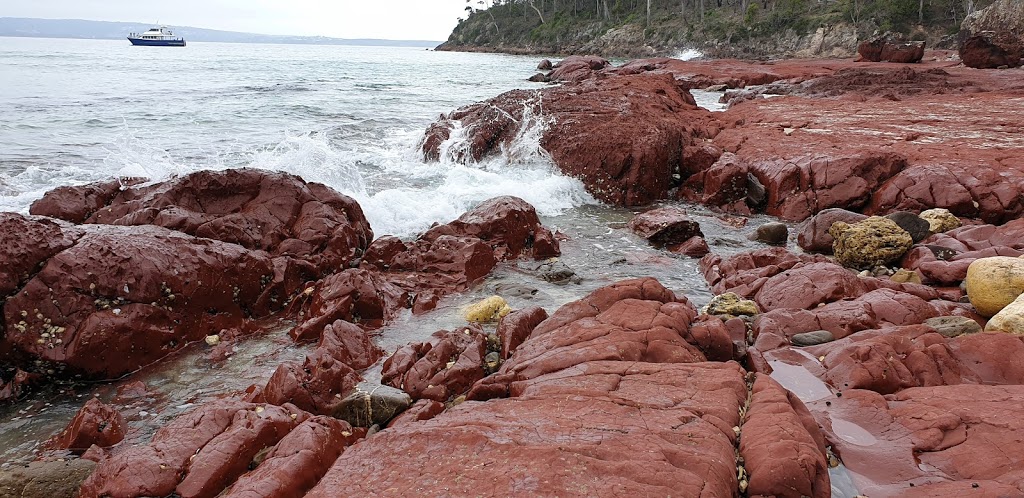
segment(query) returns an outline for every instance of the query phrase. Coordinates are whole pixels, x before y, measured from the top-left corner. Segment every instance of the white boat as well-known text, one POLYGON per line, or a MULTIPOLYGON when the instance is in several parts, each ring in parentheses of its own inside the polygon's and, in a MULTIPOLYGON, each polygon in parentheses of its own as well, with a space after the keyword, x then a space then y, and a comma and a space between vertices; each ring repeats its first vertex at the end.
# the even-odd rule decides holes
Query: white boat
POLYGON ((183 47, 186 45, 185 40, 181 37, 176 36, 165 26, 158 26, 150 29, 143 33, 133 33, 129 34, 128 39, 132 45, 149 46, 178 46, 183 47))

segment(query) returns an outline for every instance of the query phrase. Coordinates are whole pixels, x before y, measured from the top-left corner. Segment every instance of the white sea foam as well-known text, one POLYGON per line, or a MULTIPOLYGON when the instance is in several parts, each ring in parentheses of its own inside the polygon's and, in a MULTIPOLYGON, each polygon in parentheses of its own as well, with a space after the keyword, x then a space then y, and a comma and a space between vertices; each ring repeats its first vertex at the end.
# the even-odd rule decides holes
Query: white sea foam
POLYGON ((682 60, 686 61, 690 60, 699 59, 705 55, 697 49, 690 48, 681 51, 672 56, 673 58, 682 60))

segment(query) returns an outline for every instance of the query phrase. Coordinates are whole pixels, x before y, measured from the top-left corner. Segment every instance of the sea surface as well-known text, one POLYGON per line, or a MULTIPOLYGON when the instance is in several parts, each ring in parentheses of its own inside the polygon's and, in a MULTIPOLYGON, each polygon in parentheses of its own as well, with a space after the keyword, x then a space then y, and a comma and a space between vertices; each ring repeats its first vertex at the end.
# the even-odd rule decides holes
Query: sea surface
MULTIPOLYGON (((413 48, 197 43, 181 48, 132 47, 125 41, 0 38, 0 210, 27 213, 29 205, 53 187, 124 177, 144 177, 156 182, 198 170, 249 167, 288 172, 325 184, 358 200, 377 235, 391 234, 410 239, 436 222, 448 222, 487 198, 514 194, 534 204, 546 225, 566 235, 561 262, 577 273, 573 283, 546 283, 521 263, 505 263, 473 290, 446 298, 436 310, 424 316, 405 315, 379 332, 378 341, 387 351, 462 323, 459 310, 472 301, 498 292, 516 308, 536 304, 549 310, 624 277, 653 276, 700 307, 712 297, 693 259, 655 250, 623 228, 636 211, 602 205, 587 194, 580 182, 561 174, 538 144, 544 125, 539 124, 501 155, 478 163, 424 162, 418 148, 424 129, 441 114, 513 89, 542 89, 546 85, 527 82, 540 58, 491 54, 439 52, 413 48)), ((135 438, 143 437, 193 405, 265 382, 281 360, 301 360, 307 347, 291 344, 283 333, 291 324, 280 323, 276 332, 237 342, 229 359, 213 359, 197 344, 124 380, 92 384, 57 384, 13 405, 0 406, 0 465, 29 461, 46 438, 62 429, 89 395, 110 401, 128 382, 143 381, 152 394, 121 405, 135 438)), ((745 237, 768 217, 745 220, 717 215, 699 206, 686 206, 703 230, 714 252, 728 255, 758 247, 745 237)), ((719 94, 694 91, 699 104, 720 111, 719 94)), ((446 147, 460 147, 457 136, 446 147)))

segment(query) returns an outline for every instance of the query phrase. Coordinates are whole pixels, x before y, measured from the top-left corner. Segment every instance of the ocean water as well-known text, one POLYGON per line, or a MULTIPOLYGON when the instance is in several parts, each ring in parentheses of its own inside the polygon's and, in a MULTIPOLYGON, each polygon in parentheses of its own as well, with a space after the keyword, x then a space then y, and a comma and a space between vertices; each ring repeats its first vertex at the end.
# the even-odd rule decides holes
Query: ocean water
MULTIPOLYGON (((602 205, 588 195, 579 181, 562 175, 538 145, 544 118, 501 155, 478 163, 424 162, 417 148, 424 130, 438 115, 514 88, 539 89, 545 85, 525 81, 535 71, 538 57, 440 52, 411 48, 190 43, 186 48, 132 47, 125 41, 0 38, 0 210, 26 213, 30 204, 51 188, 124 176, 141 176, 157 181, 199 170, 250 167, 289 172, 330 186, 359 200, 376 234, 412 237, 435 222, 448 222, 481 201, 499 195, 518 195, 535 205, 546 225, 564 234, 562 262, 577 273, 577 282, 546 283, 522 263, 505 263, 472 290, 445 298, 436 310, 423 316, 404 315, 378 333, 377 340, 388 352, 440 329, 463 325, 459 310, 470 302, 498 292, 515 308, 536 305, 552 310, 595 289, 624 278, 652 276, 701 307, 712 296, 693 259, 653 249, 624 228, 636 211, 602 205)), ((250 384, 263 384, 281 361, 300 360, 308 348, 287 341, 285 322, 269 333, 235 343, 230 358, 212 358, 202 344, 190 346, 166 360, 119 381, 94 384, 59 383, 0 409, 0 464, 31 460, 45 439, 62 429, 89 395, 110 401, 126 382, 142 381, 154 395, 119 404, 130 426, 132 438, 143 438, 195 403, 242 391, 250 384)), ((727 255, 759 247, 745 237, 768 217, 755 217, 737 228, 737 219, 685 205, 700 225, 714 252, 727 255)), ((717 94, 694 92, 701 105, 717 110, 717 94)), ((453 150, 462 146, 457 135, 445 146, 453 150)))

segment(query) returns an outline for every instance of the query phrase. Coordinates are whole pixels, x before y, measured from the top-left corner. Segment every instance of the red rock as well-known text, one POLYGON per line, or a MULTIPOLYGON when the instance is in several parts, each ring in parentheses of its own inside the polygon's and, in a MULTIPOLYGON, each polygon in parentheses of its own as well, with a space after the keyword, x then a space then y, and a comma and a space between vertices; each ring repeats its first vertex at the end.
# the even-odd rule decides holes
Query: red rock
POLYGON ((499 320, 496 333, 501 344, 501 360, 507 360, 512 354, 532 332, 537 325, 549 317, 544 308, 536 307, 530 307, 514 311, 499 320))
POLYGON ((393 419, 388 423, 388 427, 391 428, 413 423, 432 419, 445 410, 445 405, 437 401, 426 399, 420 399, 414 403, 411 407, 393 419))
POLYGON ((677 245, 669 246, 667 249, 671 252, 688 256, 692 258, 701 258, 710 253, 710 249, 705 239, 699 236, 697 237, 693 237, 682 243, 677 245))
POLYGON ((688 217, 687 213, 684 209, 677 207, 664 207, 644 212, 635 216, 628 222, 627 227, 632 231, 656 247, 673 246, 685 243, 694 237, 703 237, 699 224, 688 217))
POLYGON ((742 358, 741 349, 745 349, 745 332, 742 336, 736 337, 719 317, 711 315, 701 315, 698 319, 690 328, 688 333, 684 337, 689 343, 697 345, 705 354, 708 361, 727 361, 742 358), (736 341, 742 341, 743 347, 738 347, 736 341))
MULTIPOLYGON (((295 291, 303 281, 315 280, 344 267, 363 252, 373 236, 359 205, 355 201, 320 184, 306 182, 294 175, 250 169, 202 171, 153 185, 122 188, 111 200, 99 195, 83 198, 87 206, 73 205, 77 197, 62 191, 49 194, 34 205, 35 213, 61 216, 68 212, 70 221, 78 221, 83 210, 93 214, 81 222, 122 225, 156 225, 197 236, 238 244, 248 249, 264 250, 274 258, 278 269, 277 280, 285 284, 285 292, 295 291), (106 203, 99 210, 94 207, 101 199, 106 203)), ((110 188, 109 182, 91 188, 105 192, 110 188)))
POLYGON ((300 341, 316 339, 320 336, 325 327, 339 320, 357 323, 366 328, 378 328, 391 319, 407 304, 408 298, 404 290, 392 284, 379 272, 362 269, 348 269, 318 281, 306 294, 311 297, 301 305, 301 316, 306 319, 289 333, 295 339, 300 341))
POLYGON ((256 469, 241 476, 229 489, 219 496, 223 498, 301 498, 321 479, 344 449, 353 444, 359 437, 354 429, 345 422, 327 416, 318 416, 306 420, 285 436, 266 456, 256 469))
POLYGON ((969 225, 940 234, 933 235, 909 251, 901 261, 901 266, 918 271, 927 283, 933 283, 941 285, 959 285, 966 277, 967 268, 976 259, 985 257, 1000 256, 1018 257, 1024 254, 1024 220, 1014 220, 1000 226, 988 225, 969 225))
POLYGON ((533 248, 533 257, 536 259, 547 259, 561 255, 560 244, 557 237, 549 230, 543 227, 539 227, 534 235, 533 248))
POLYGON ((974 12, 967 16, 962 23, 960 37, 962 41, 959 51, 961 59, 966 67, 978 68, 1017 67, 1021 65, 1024 54, 1024 20, 1019 3, 1011 0, 997 0, 986 8, 974 12))
POLYGON ((992 69, 1002 67, 1017 67, 1021 65, 1021 58, 1024 53, 1019 46, 1011 48, 1009 51, 1001 45, 1000 41, 990 34, 983 33, 967 37, 960 46, 959 51, 961 59, 965 66, 983 69, 992 69))
POLYGON ((1021 439, 1016 435, 1024 428, 1016 414, 1024 405, 1024 386, 991 386, 962 384, 953 386, 923 387, 907 389, 884 397, 871 391, 853 390, 844 392, 842 397, 814 402, 809 406, 833 448, 839 455, 861 493, 870 496, 906 496, 910 490, 914 496, 952 496, 945 493, 965 488, 965 495, 1006 496, 999 493, 1010 489, 1009 496, 1024 494, 1024 484, 1019 471, 1024 464, 1021 439))
POLYGON ((51 217, 69 221, 73 223, 83 223, 100 209, 105 207, 125 188, 141 183, 143 179, 133 178, 124 178, 78 186, 62 186, 48 192, 40 199, 33 202, 30 208, 32 214, 51 217))
POLYGON ((734 154, 725 154, 710 168, 689 178, 682 188, 695 193, 688 198, 699 198, 700 202, 740 214, 750 214, 749 207, 756 207, 764 212, 786 220, 801 221, 822 210, 829 208, 860 209, 881 184, 907 167, 905 158, 889 152, 862 150, 849 151, 835 150, 824 156, 801 149, 792 149, 782 144, 790 141, 781 129, 754 140, 745 128, 734 128, 723 131, 716 139, 716 143, 734 154), (767 196, 760 204, 750 195, 752 187, 762 186, 767 196))
POLYGON ((65 429, 46 443, 46 447, 56 449, 65 449, 80 453, 88 450, 91 446, 108 447, 115 445, 124 439, 125 431, 125 420, 119 411, 115 408, 104 404, 95 398, 91 398, 79 411, 65 429))
MULTIPOLYGON (((10 400, 14 400, 21 396, 28 388, 42 379, 42 375, 30 373, 19 369, 14 369, 14 373, 12 374, 10 379, 5 381, 0 378, 0 402, 4 402, 10 400)), ((5 357, 2 350, 0 350, 0 358, 5 357)))
POLYGON ((733 426, 739 425, 739 410, 747 396, 742 373, 735 364, 708 363, 686 364, 658 364, 607 361, 578 363, 574 368, 534 380, 516 391, 516 398, 462 403, 427 421, 390 428, 348 449, 307 497, 312 498, 336 496, 340 488, 353 495, 409 496, 440 490, 457 497, 484 494, 499 496, 700 496, 733 496, 737 488, 733 426), (480 474, 471 469, 492 468, 501 472, 480 474))
MULTIPOLYGON (((603 360, 667 363, 705 362, 705 354, 696 346, 686 341, 698 339, 689 334, 690 326, 698 313, 685 297, 677 297, 652 278, 623 281, 597 290, 580 300, 565 305, 534 329, 531 335, 502 366, 497 373, 480 381, 468 395, 468 399, 486 399, 508 395, 509 385, 513 382, 567 369, 581 362, 603 360)), ((725 348, 731 353, 731 343, 726 335, 723 341, 709 340, 705 347, 725 348)))
POLYGON ((710 113, 696 106, 691 95, 679 86, 674 78, 666 74, 640 74, 592 79, 545 89, 538 92, 512 91, 485 102, 460 109, 445 116, 427 130, 423 145, 424 155, 429 158, 439 158, 440 144, 450 136, 450 131, 458 120, 469 133, 463 159, 478 160, 510 144, 519 134, 522 126, 531 126, 534 121, 525 116, 543 116, 550 121, 543 134, 541 145, 565 174, 581 179, 590 192, 602 201, 625 206, 644 205, 666 197, 673 184, 673 177, 688 167, 682 164, 688 147, 703 147, 705 138, 714 134, 718 127, 710 113))
POLYGON ((750 402, 743 425, 739 451, 744 460, 744 466, 749 476, 748 496, 799 497, 831 497, 831 489, 825 443, 811 414, 797 396, 783 387, 766 375, 758 375, 752 386, 750 402))
POLYGON ((339 320, 326 327, 321 335, 317 346, 317 350, 324 350, 337 360, 348 365, 354 369, 361 370, 365 369, 376 363, 379 358, 383 355, 383 351, 376 345, 371 337, 363 329, 348 322, 339 320))
POLYGON ((159 430, 148 445, 129 447, 101 462, 93 473, 82 485, 80 492, 82 498, 145 496, 165 496, 175 492, 180 496, 215 496, 246 471, 257 452, 278 442, 293 428, 308 419, 309 415, 294 407, 251 404, 235 401, 220 401, 208 404, 176 418, 159 430))
POLYGON ((924 55, 925 42, 904 42, 900 37, 882 36, 873 40, 861 42, 858 46, 859 61, 878 62, 911 63, 916 63, 921 61, 924 55))
POLYGON ((754 335, 759 338, 755 344, 760 351, 771 349, 763 347, 760 335, 764 334, 787 338, 796 334, 826 329, 839 339, 859 331, 894 326, 919 324, 928 318, 968 313, 967 309, 956 304, 942 301, 926 301, 913 295, 890 289, 883 288, 868 292, 852 300, 837 301, 809 310, 790 308, 780 308, 758 315, 754 323, 754 335))
POLYGON ((64 226, 45 218, 31 218, 12 213, 0 213, 0 257, 2 261, 0 268, 0 296, 7 298, 38 272, 40 266, 50 258, 73 245, 82 235, 81 231, 71 227, 64 226))
POLYGON ((319 348, 306 356, 303 363, 287 362, 279 365, 264 388, 255 392, 248 400, 255 402, 277 404, 291 403, 303 410, 320 415, 333 415, 345 396, 356 388, 362 377, 349 366, 333 357, 325 350, 319 348))
MULTIPOLYGON (((536 233, 543 230, 534 207, 522 199, 514 196, 500 196, 488 200, 465 213, 456 220, 444 225, 439 225, 428 230, 421 238, 431 240, 443 235, 449 235, 461 237, 475 237, 484 241, 493 249, 495 260, 515 259, 533 246, 536 233)), ((550 256, 558 256, 558 245, 553 236, 541 236, 548 238, 551 246, 541 250, 546 253, 556 252, 550 256)), ((538 259, 549 257, 543 254, 538 259)))
POLYGON ((415 400, 426 399, 444 402, 469 390, 473 383, 484 377, 483 363, 486 352, 486 337, 478 327, 466 327, 451 331, 438 331, 433 334, 428 342, 410 344, 400 349, 383 363, 381 383, 403 390, 415 400))
POLYGON ((834 222, 840 221, 852 224, 867 219, 866 215, 839 208, 830 208, 821 211, 805 221, 798 227, 797 241, 799 246, 806 251, 819 252, 832 254, 834 239, 828 231, 834 222))
POLYGON ((4 311, 7 341, 22 352, 52 365, 55 370, 98 378, 117 377, 152 362, 188 343, 228 328, 242 327, 249 319, 269 315, 270 308, 264 305, 266 295, 274 289, 264 284, 274 271, 265 253, 248 251, 237 245, 197 238, 157 227, 127 227, 93 226, 72 229, 86 231, 74 244, 50 258, 41 269, 12 296, 7 298, 4 311))
POLYGON ((548 76, 550 81, 567 82, 572 82, 581 81, 593 77, 595 72, 606 68, 610 66, 610 62, 600 57, 594 56, 581 56, 574 55, 565 58, 552 66, 553 70, 548 76))

